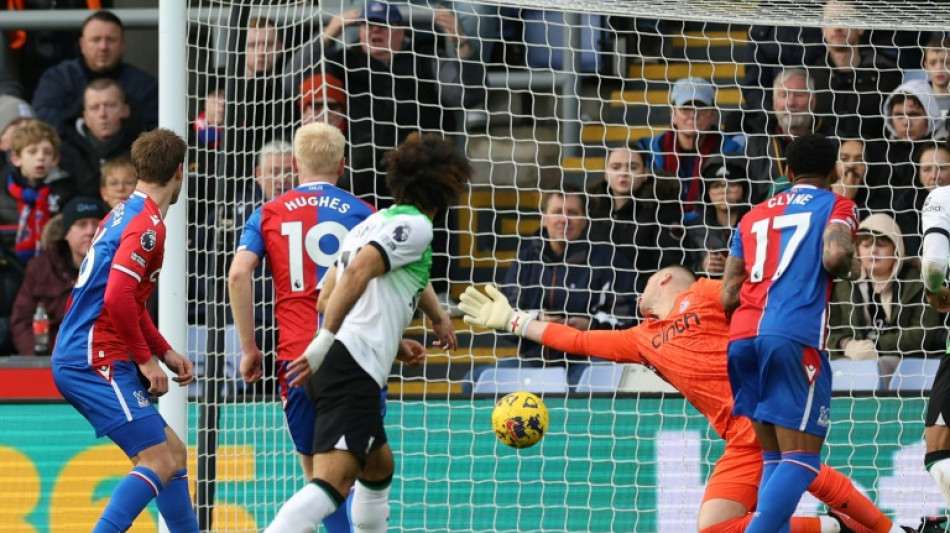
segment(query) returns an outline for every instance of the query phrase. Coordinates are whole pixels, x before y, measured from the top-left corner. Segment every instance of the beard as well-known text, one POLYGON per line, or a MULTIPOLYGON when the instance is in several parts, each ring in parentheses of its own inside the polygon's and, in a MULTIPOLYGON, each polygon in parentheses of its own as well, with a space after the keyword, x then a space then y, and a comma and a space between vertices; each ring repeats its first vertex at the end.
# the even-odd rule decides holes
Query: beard
POLYGON ((794 129, 811 129, 813 122, 813 117, 810 113, 794 112, 776 112, 776 118, 783 131, 788 132, 792 131, 794 129))

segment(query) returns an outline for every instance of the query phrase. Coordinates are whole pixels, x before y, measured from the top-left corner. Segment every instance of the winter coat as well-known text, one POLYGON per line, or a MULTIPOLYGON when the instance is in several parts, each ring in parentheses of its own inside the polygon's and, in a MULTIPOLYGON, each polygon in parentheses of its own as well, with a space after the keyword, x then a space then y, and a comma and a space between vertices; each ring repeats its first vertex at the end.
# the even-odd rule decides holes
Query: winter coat
POLYGON ((25 277, 14 303, 11 320, 11 327, 15 347, 20 355, 34 355, 34 340, 32 328, 33 316, 38 304, 42 304, 48 314, 50 321, 50 346, 52 346, 65 312, 67 302, 78 274, 78 267, 71 264, 69 245, 64 241, 58 241, 53 248, 31 259, 27 266, 25 277))
POLYGON ((40 79, 34 93, 32 105, 36 114, 37 118, 53 126, 62 133, 69 127, 68 120, 81 114, 84 91, 92 79, 105 77, 117 80, 126 94, 130 105, 132 116, 139 116, 146 130, 151 130, 158 126, 158 82, 153 76, 129 64, 121 63, 113 71, 92 73, 85 65, 81 58, 64 61, 46 71, 40 79))
MULTIPOLYGON (((768 197, 774 185, 787 178, 786 155, 786 149, 793 139, 779 132, 777 120, 771 113, 767 115, 762 114, 750 121, 754 132, 748 135, 746 145, 746 156, 748 160, 747 173, 752 188, 751 195, 751 203, 755 205, 768 197)), ((816 115, 813 132, 828 135, 832 134, 831 127, 821 117, 816 115)))
POLYGON ((121 129, 105 143, 91 142, 92 134, 82 118, 77 118, 70 128, 63 132, 60 153, 60 168, 67 172, 81 195, 98 198, 100 193, 100 184, 101 168, 108 160, 121 156, 130 156, 131 146, 139 134, 143 131, 140 125, 134 120, 124 120, 121 129))
POLYGON ((924 287, 916 261, 906 259, 902 235, 896 223, 887 215, 877 214, 864 219, 859 228, 859 233, 868 232, 886 237, 895 243, 896 258, 889 287, 875 297, 873 283, 865 272, 857 281, 840 280, 835 283, 829 313, 829 335, 827 344, 830 355, 835 356, 843 355, 841 344, 848 339, 873 339, 879 356, 921 357, 943 351, 946 345, 947 334, 943 316, 931 308, 924 299, 924 287), (873 319, 877 308, 883 318, 873 319))

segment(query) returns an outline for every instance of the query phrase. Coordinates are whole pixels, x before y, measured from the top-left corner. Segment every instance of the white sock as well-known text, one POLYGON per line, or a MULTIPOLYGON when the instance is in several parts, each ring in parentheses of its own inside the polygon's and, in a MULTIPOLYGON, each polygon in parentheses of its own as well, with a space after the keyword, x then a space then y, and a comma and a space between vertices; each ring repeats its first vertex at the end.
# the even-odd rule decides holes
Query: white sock
POLYGON ((282 505, 277 515, 266 529, 264 533, 313 533, 324 518, 335 511, 338 507, 334 500, 321 488, 313 483, 309 483, 301 489, 282 505))
POLYGON ((352 500, 351 517, 354 532, 365 533, 385 533, 388 529, 388 524, 390 516, 390 508, 388 500, 391 484, 387 483, 385 487, 381 489, 369 488, 359 480, 356 481, 352 500))
POLYGON ((820 524, 820 529, 821 533, 840 533, 841 529, 840 523, 834 518, 830 516, 818 516, 820 524))
POLYGON ((936 482, 938 488, 950 507, 950 458, 937 461, 928 468, 930 474, 936 482))

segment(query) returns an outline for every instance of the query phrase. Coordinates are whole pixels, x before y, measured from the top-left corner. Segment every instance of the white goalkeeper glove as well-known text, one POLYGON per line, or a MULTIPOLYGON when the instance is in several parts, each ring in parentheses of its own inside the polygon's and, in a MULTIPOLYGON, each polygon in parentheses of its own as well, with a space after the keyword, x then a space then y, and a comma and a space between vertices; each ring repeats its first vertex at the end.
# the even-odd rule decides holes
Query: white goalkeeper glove
POLYGON ((328 351, 335 340, 335 335, 331 332, 325 329, 320 329, 316 336, 312 340, 302 354, 306 359, 312 373, 316 373, 317 369, 320 367, 324 360, 328 351))
POLYGON ((513 310, 506 298, 492 283, 485 286, 485 295, 473 286, 468 287, 460 297, 459 309, 465 313, 463 319, 466 324, 498 330, 504 330, 518 336, 522 336, 528 324, 532 319, 530 315, 524 312, 513 310))

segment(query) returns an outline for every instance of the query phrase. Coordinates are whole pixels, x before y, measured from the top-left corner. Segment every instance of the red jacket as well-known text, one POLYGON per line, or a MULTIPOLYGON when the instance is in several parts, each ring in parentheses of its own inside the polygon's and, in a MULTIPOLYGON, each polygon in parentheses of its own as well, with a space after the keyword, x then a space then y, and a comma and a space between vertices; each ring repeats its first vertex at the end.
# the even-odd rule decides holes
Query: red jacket
POLYGON ((65 241, 59 241, 53 248, 31 259, 27 266, 23 282, 14 303, 11 318, 11 329, 14 345, 20 355, 34 355, 34 342, 32 324, 35 311, 38 304, 42 304, 46 309, 50 322, 50 347, 51 349, 65 312, 66 304, 78 273, 78 268, 71 264, 69 248, 65 241))

